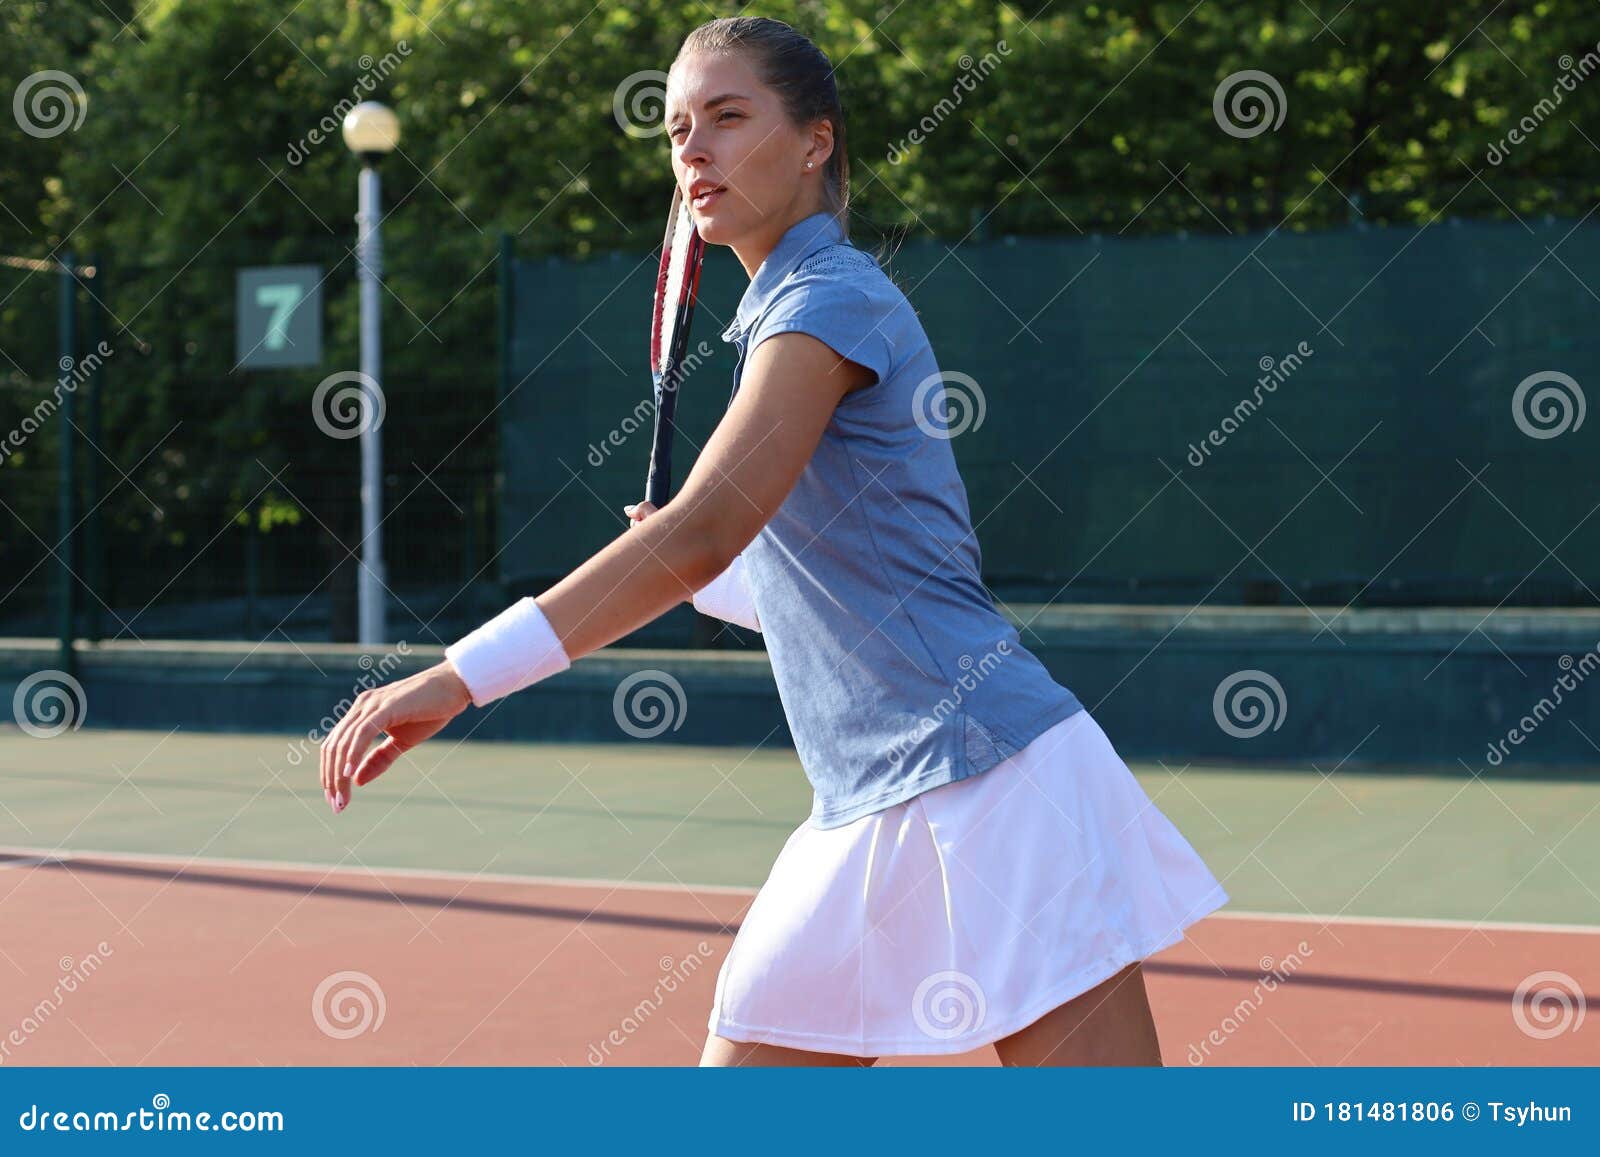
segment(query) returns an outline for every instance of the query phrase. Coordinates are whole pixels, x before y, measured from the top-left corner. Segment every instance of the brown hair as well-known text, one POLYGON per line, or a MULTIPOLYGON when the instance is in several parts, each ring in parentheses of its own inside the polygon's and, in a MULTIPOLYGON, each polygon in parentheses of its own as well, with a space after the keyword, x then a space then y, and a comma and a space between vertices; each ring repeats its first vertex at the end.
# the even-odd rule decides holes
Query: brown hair
POLYGON ((834 148, 822 171, 824 206, 848 231, 849 169, 843 110, 836 86, 833 67, 827 56, 807 37, 781 21, 763 17, 734 17, 711 20, 690 32, 679 49, 678 60, 693 52, 729 53, 750 52, 753 68, 762 82, 777 92, 792 124, 803 125, 826 118, 833 126, 834 148))

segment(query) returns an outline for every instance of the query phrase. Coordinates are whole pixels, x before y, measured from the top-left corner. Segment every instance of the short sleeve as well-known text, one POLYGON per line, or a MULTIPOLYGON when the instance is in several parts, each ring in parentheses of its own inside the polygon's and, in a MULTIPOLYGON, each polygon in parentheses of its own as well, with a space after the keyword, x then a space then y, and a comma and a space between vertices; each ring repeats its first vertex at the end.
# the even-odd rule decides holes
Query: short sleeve
POLYGON ((859 261, 880 277, 871 256, 849 249, 856 259, 847 264, 819 262, 814 258, 802 263, 779 288, 751 331, 750 351, 767 338, 790 332, 804 333, 824 343, 845 359, 861 364, 874 374, 877 382, 885 381, 892 369, 893 349, 886 323, 890 314, 861 276, 859 261))

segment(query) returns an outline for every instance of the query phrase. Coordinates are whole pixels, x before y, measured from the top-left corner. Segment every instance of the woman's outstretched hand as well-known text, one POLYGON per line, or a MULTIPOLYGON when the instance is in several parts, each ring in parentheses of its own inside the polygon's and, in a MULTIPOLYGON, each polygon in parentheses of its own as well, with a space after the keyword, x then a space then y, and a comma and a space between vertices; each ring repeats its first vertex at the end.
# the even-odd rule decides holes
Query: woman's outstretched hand
POLYGON ((366 785, 390 768, 400 755, 434 735, 471 703, 470 690, 446 660, 433 667, 390 684, 363 691, 320 746, 320 773, 326 797, 336 814, 349 804, 354 786, 366 785))

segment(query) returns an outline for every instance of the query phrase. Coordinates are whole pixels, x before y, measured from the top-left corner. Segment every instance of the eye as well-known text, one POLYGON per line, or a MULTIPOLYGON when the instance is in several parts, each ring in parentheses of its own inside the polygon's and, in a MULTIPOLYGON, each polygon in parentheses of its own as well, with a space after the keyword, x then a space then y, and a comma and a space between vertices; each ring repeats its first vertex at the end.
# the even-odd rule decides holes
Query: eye
POLYGON ((669 125, 668 134, 670 138, 676 140, 686 132, 687 126, 681 121, 669 125))
POLYGON ((717 123, 721 123, 726 120, 731 119, 743 119, 743 113, 736 110, 729 109, 719 112, 717 119, 717 123))

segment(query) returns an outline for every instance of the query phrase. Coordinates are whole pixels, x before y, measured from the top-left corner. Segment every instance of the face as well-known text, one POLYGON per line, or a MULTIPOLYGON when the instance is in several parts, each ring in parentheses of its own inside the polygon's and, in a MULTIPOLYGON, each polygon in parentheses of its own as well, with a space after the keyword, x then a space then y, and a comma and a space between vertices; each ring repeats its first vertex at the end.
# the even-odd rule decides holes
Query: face
POLYGON ((674 63, 667 86, 666 119, 674 175, 701 235, 708 243, 744 247, 771 246, 789 225, 821 205, 821 174, 831 148, 832 128, 825 120, 813 128, 792 125, 776 92, 764 85, 740 55, 693 53, 674 63))

